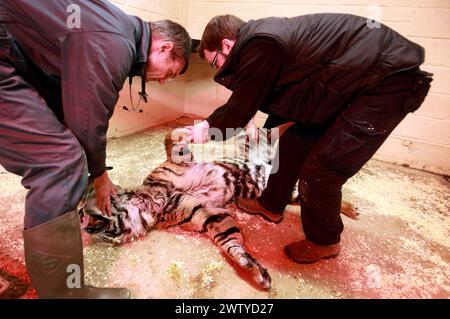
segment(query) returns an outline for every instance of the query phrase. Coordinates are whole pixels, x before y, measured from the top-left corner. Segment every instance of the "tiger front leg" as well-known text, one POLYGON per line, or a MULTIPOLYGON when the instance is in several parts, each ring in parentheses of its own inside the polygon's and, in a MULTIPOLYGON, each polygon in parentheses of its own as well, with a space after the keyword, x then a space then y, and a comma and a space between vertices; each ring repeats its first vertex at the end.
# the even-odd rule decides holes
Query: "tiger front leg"
POLYGON ((271 288, 271 278, 267 270, 254 258, 247 252, 244 246, 242 234, 236 222, 230 214, 226 212, 224 212, 217 214, 213 214, 208 217, 204 223, 204 227, 212 241, 220 248, 223 253, 230 257, 232 261, 250 274, 254 282, 262 289, 266 290, 271 288))

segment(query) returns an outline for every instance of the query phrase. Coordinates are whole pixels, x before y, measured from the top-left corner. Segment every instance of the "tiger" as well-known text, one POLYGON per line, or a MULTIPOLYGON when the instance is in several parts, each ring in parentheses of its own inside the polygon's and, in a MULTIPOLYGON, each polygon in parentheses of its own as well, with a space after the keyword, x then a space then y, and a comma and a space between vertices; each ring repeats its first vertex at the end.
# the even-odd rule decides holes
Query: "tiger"
MULTIPOLYGON (((91 184, 79 204, 80 218, 85 231, 103 240, 121 244, 145 235, 152 229, 164 229, 179 226, 186 230, 207 234, 214 244, 235 264, 247 272, 257 287, 266 290, 271 289, 271 278, 266 268, 246 250, 241 230, 231 211, 231 205, 236 203, 238 197, 251 198, 259 198, 267 184, 274 162, 274 154, 276 154, 276 140, 270 130, 260 129, 257 144, 251 142, 244 130, 237 134, 237 143, 243 150, 239 156, 210 162, 195 161, 192 153, 189 148, 188 134, 186 130, 178 128, 167 134, 165 138, 166 160, 150 172, 141 185, 132 189, 119 189, 117 198, 111 197, 111 217, 104 216, 96 205, 95 193, 91 184)), ((299 194, 294 190, 290 204, 299 205, 299 194)), ((343 210, 344 214, 352 217, 343 210)))
POLYGON ((82 226, 85 231, 103 240, 119 244, 125 243, 143 236, 152 229, 164 229, 177 226, 193 232, 205 233, 230 260, 248 273, 257 287, 266 290, 271 289, 271 278, 267 270, 246 250, 241 230, 231 211, 230 205, 234 203, 238 197, 251 198, 258 198, 266 187, 271 168, 275 144, 271 142, 271 131, 263 130, 259 135, 258 145, 266 145, 251 154, 250 137, 243 131, 237 134, 238 145, 243 146, 243 156, 235 158, 225 158, 220 161, 204 162, 196 162, 190 150, 187 131, 181 127, 167 134, 165 138, 166 160, 150 172, 141 185, 131 189, 119 189, 116 198, 111 197, 111 216, 104 216, 96 205, 95 193, 91 183, 78 206, 82 226))

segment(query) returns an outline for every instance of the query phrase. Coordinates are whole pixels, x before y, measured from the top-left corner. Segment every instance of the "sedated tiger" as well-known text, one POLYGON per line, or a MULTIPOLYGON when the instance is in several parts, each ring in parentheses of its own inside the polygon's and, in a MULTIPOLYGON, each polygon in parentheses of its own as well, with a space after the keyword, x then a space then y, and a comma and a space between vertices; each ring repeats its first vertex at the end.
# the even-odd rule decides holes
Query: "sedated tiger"
POLYGON ((204 233, 236 264, 248 272, 255 283, 262 289, 269 289, 271 285, 271 278, 267 270, 245 250, 243 237, 238 224, 231 213, 229 205, 235 202, 238 197, 252 198, 259 197, 266 186, 271 169, 275 145, 271 140, 270 131, 260 129, 257 147, 252 147, 248 136, 243 131, 237 135, 238 145, 244 146, 240 157, 210 162, 196 162, 188 147, 186 131, 182 129, 174 129, 165 139, 167 160, 150 172, 141 186, 131 189, 121 189, 118 193, 118 199, 111 198, 111 217, 104 216, 96 205, 95 194, 91 184, 79 204, 79 210, 83 226, 86 231, 104 240, 120 244, 144 235, 152 229, 163 229, 180 225, 187 230, 204 233))

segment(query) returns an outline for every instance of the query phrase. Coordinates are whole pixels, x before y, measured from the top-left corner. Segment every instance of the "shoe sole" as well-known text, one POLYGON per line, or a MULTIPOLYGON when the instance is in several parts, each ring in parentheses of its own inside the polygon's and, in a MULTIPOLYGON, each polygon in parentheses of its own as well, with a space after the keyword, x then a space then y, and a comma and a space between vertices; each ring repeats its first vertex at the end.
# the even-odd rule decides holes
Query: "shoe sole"
POLYGON ((245 208, 241 207, 237 202, 236 205, 237 207, 245 212, 250 215, 256 215, 261 217, 267 221, 272 223, 279 224, 284 218, 284 216, 280 216, 282 217, 278 220, 273 220, 268 217, 267 216, 263 214, 258 212, 259 213, 254 213, 248 212, 245 208))
POLYGON ((285 255, 293 261, 300 264, 311 264, 317 262, 322 259, 332 259, 336 258, 339 254, 339 253, 327 256, 325 256, 316 260, 312 261, 308 260, 298 260, 291 256, 289 252, 288 254, 288 250, 284 249, 284 251, 285 255))

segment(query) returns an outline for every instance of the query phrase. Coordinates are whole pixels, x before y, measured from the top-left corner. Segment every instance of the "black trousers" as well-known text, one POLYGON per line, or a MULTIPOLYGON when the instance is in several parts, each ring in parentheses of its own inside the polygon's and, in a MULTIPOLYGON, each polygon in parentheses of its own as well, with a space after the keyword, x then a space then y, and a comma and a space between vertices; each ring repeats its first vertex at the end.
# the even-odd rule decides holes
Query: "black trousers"
POLYGON ((301 219, 306 238, 318 244, 327 245, 339 242, 344 227, 340 216, 342 194, 341 189, 345 182, 360 170, 363 165, 372 157, 389 135, 408 113, 416 110, 422 103, 429 90, 432 74, 416 69, 387 77, 374 88, 355 98, 345 107, 328 128, 305 129, 301 124, 294 124, 281 136, 277 153, 280 163, 278 171, 270 176, 267 187, 258 202, 264 207, 274 212, 282 212, 288 203, 295 184, 298 180, 301 208, 301 219))
POLYGON ((68 212, 76 208, 77 204, 83 193, 88 181, 88 176, 86 160, 83 149, 75 136, 57 117, 43 97, 42 92, 38 92, 33 85, 33 72, 37 71, 27 63, 20 50, 10 36, 0 25, 0 163, 7 171, 22 176, 21 184, 28 190, 26 198, 24 223, 25 229, 32 228, 68 212))

